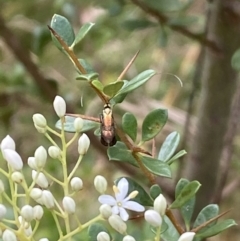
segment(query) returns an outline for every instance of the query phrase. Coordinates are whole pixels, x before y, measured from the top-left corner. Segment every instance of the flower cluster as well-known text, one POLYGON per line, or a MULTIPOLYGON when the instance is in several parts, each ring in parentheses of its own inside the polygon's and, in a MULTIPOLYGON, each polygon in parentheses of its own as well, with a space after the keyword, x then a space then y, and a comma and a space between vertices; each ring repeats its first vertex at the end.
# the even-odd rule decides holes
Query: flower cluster
MULTIPOLYGON (((128 178, 121 178, 113 188, 114 196, 106 194, 108 187, 107 181, 103 176, 97 175, 93 182, 96 189, 100 194, 98 200, 101 204, 98 215, 85 223, 81 223, 76 213, 77 207, 75 200, 75 194, 83 189, 83 182, 81 178, 76 176, 76 171, 79 167, 83 157, 87 152, 90 145, 90 141, 87 135, 81 132, 85 122, 80 118, 76 118, 73 124, 75 132, 71 140, 67 141, 64 132, 64 117, 66 113, 66 103, 62 97, 57 96, 54 101, 53 106, 56 113, 60 119, 61 127, 61 133, 57 132, 49 127, 44 116, 40 114, 34 114, 33 119, 34 125, 39 133, 44 134, 51 144, 46 150, 42 145, 36 149, 33 156, 28 158, 27 163, 31 171, 31 182, 28 184, 23 171, 23 160, 16 150, 16 145, 13 139, 8 135, 2 141, 0 146, 3 158, 6 161, 7 171, 0 168, 0 172, 5 176, 5 180, 0 180, 0 234, 3 241, 14 241, 21 240, 36 241, 35 236, 38 230, 39 225, 44 216, 44 209, 47 209, 52 215, 59 233, 59 241, 72 237, 99 220, 105 220, 114 230, 123 235, 122 241, 135 241, 134 237, 128 234, 127 229, 127 222, 130 218, 127 210, 139 212, 141 216, 144 216, 146 221, 156 229, 156 240, 159 240, 160 231, 167 208, 167 202, 164 196, 161 194, 153 201, 153 209, 146 210, 143 205, 134 200, 139 193, 137 189, 132 191, 128 178), (67 169, 67 148, 76 140, 78 144, 78 150, 79 157, 71 171, 67 169), (47 167, 49 157, 61 165, 63 175, 58 179, 49 172, 47 167), (52 184, 57 185, 62 190, 63 196, 60 201, 55 198, 52 189, 52 184), (10 190, 10 196, 5 190, 5 185, 7 179, 10 190), (9 218, 9 207, 12 207, 13 218, 9 218), (61 145, 56 142, 52 135, 59 138, 61 145), (71 220, 76 220, 77 226, 73 228, 71 220), (64 235, 62 229, 67 230, 64 235), (14 229, 10 224, 14 224, 14 229)), ((108 241, 112 240, 110 233, 103 231, 99 231, 95 237, 97 241, 108 241)), ((179 237, 178 241, 192 241, 194 237, 195 233, 191 232, 186 232, 179 237)), ((48 238, 44 237, 37 240, 48 241, 48 238)))

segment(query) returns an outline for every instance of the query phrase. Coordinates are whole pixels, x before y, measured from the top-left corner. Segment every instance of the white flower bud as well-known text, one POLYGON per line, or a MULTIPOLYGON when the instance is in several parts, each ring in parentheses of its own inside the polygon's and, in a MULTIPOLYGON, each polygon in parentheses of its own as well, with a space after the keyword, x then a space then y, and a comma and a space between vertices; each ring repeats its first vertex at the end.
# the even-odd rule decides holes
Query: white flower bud
POLYGON ((71 180, 70 184, 73 191, 78 191, 82 189, 83 189, 83 183, 82 179, 81 179, 78 177, 73 177, 71 180))
POLYGON ((22 207, 20 213, 22 217, 23 217, 25 221, 30 222, 33 220, 33 207, 29 205, 26 205, 22 207))
POLYGON ((124 241, 136 241, 135 238, 129 235, 128 235, 124 237, 123 240, 124 241))
POLYGON ((82 129, 84 124, 84 120, 81 118, 79 117, 75 119, 74 122, 74 128, 76 132, 81 132, 82 129))
POLYGON ((144 214, 145 220, 153 226, 156 227, 160 227, 162 224, 162 218, 158 212, 154 210, 147 210, 144 214))
POLYGON ((108 233, 104 232, 99 232, 101 233, 98 233, 97 237, 97 241, 110 241, 110 237, 108 233))
POLYGON ((22 183, 24 179, 24 177, 22 173, 17 171, 12 173, 11 178, 13 181, 14 182, 18 184, 22 183))
POLYGON ((4 185, 1 179, 0 180, 0 194, 4 192, 5 188, 4 190, 4 185))
POLYGON ((41 199, 42 193, 43 191, 41 189, 37 188, 33 188, 30 193, 30 197, 34 199, 35 200, 39 199, 40 197, 41 199))
POLYGON ((42 206, 38 205, 37 205, 33 207, 33 218, 36 220, 40 220, 42 217, 44 213, 42 206))
POLYGON ((79 139, 78 142, 78 151, 80 155, 85 155, 88 150, 88 149, 90 145, 90 141, 88 137, 84 132, 79 139))
POLYGON ((186 232, 182 234, 178 240, 179 241, 192 241, 195 235, 195 233, 193 232, 186 232))
POLYGON ((34 124, 34 125, 36 129, 39 133, 43 134, 47 132, 47 128, 43 128, 38 126, 34 124))
POLYGON ((45 129, 47 126, 47 122, 45 117, 41 114, 37 114, 39 113, 35 114, 34 114, 32 118, 35 126, 37 126, 37 127, 45 129))
POLYGON ((54 159, 56 159, 60 157, 61 155, 61 151, 58 147, 54 146, 50 146, 48 150, 48 152, 49 156, 53 158, 54 159))
POLYGON ((161 193, 154 201, 154 210, 156 211, 163 217, 165 214, 167 206, 167 202, 165 198, 161 193))
POLYGON ((36 165, 39 169, 44 167, 46 163, 47 157, 47 153, 46 149, 42 146, 41 146, 37 148, 34 154, 35 160, 36 165))
POLYGON ((99 210, 101 214, 104 219, 108 219, 112 214, 112 209, 110 205, 106 204, 102 204, 99 209, 99 210))
POLYGON ((28 164, 30 167, 31 168, 34 170, 37 170, 37 165, 35 159, 35 157, 29 157, 28 160, 28 164))
POLYGON ((76 206, 75 201, 70 197, 66 196, 64 197, 62 202, 63 206, 64 209, 67 214, 74 214, 76 209, 76 206))
POLYGON ((60 118, 65 116, 66 112, 66 104, 65 100, 61 97, 60 96, 56 96, 53 103, 53 106, 56 113, 60 118))
POLYGON ((37 171, 33 170, 32 171, 32 178, 34 182, 35 180, 36 184, 37 184, 41 187, 43 188, 47 188, 49 185, 48 181, 44 174, 41 172, 38 173, 37 171))
POLYGON ((46 238, 42 238, 38 241, 48 241, 50 240, 46 238))
POLYGON ((2 204, 0 204, 0 219, 1 221, 4 217, 7 211, 6 207, 2 204))
POLYGON ((54 207, 55 203, 54 205, 54 198, 52 194, 49 190, 43 190, 41 200, 44 205, 48 208, 50 209, 54 207))
POLYGON ((104 194, 106 192, 108 183, 107 184, 107 180, 105 179, 106 178, 100 175, 97 175, 94 179, 94 185, 96 189, 100 194, 104 194))
POLYGON ((122 234, 125 234, 127 229, 127 225, 126 224, 121 218, 121 217, 115 214, 114 214, 110 216, 108 220, 109 223, 112 227, 113 228, 117 231, 122 234))
POLYGON ((17 237, 16 237, 15 233, 10 230, 6 229, 3 233, 2 238, 3 241, 17 241, 17 237))
POLYGON ((23 166, 23 164, 22 160, 20 156, 16 151, 10 149, 6 149, 4 150, 3 151, 3 155, 6 160, 11 167, 15 170, 21 170, 23 166))
POLYGON ((3 153, 3 150, 8 149, 14 150, 15 152, 15 143, 13 139, 8 135, 2 140, 1 145, 1 150, 3 153))

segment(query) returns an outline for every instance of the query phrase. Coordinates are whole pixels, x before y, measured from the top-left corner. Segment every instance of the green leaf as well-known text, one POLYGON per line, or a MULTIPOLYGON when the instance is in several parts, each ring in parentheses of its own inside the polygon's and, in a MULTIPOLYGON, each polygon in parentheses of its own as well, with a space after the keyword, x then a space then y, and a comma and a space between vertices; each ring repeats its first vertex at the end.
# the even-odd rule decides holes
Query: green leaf
MULTIPOLYGON (((60 15, 56 14, 54 14, 53 18, 52 16, 51 25, 50 23, 51 28, 55 30, 55 31, 68 46, 71 46, 74 41, 75 37, 75 35, 72 27, 68 20, 64 17, 60 15)), ((62 49, 62 47, 56 38, 52 35, 53 40, 59 49, 62 49)))
MULTIPOLYGON (((187 230, 189 230, 192 216, 194 210, 195 202, 195 196, 194 196, 184 204, 180 209, 181 214, 184 220, 187 230)), ((189 181, 186 179, 182 179, 184 178, 180 179, 176 186, 175 196, 177 197, 181 192, 184 187, 188 184, 189 184, 189 181)))
MULTIPOLYGON (((69 116, 65 116, 64 131, 69 132, 75 133, 76 132, 74 126, 74 119, 75 121, 76 117, 69 116)), ((93 121, 87 120, 83 120, 83 127, 81 132, 85 132, 92 129, 99 127, 99 123, 93 121)), ((61 120, 57 121, 56 126, 55 124, 56 128, 57 128, 61 130, 62 129, 61 120)))
POLYGON ((180 151, 173 156, 172 158, 165 162, 169 165, 170 165, 176 160, 183 156, 187 153, 185 150, 182 150, 180 151))
POLYGON ((178 240, 180 235, 179 234, 175 227, 166 215, 163 218, 163 220, 166 224, 168 228, 161 234, 161 238, 164 240, 170 241, 174 241, 178 240))
POLYGON ((145 118, 142 125, 142 141, 147 141, 155 137, 161 130, 167 121, 168 117, 168 113, 167 110, 163 109, 156 109, 149 113, 145 118))
POLYGON ((168 12, 179 11, 181 9, 181 5, 179 1, 173 0, 157 0, 159 1, 153 0, 144 0, 144 1, 147 5, 155 10, 162 12, 168 12))
POLYGON ((116 81, 118 82, 111 83, 105 86, 104 86, 103 90, 104 94, 105 94, 111 98, 115 96, 117 94, 124 84, 124 82, 122 81, 116 81))
POLYGON ((105 226, 99 223, 92 223, 94 224, 90 225, 88 229, 89 241, 95 241, 97 240, 97 236, 100 232, 104 232, 108 233, 111 238, 111 236, 109 232, 105 227, 105 226))
MULTIPOLYGON (((199 213, 194 223, 193 228, 195 228, 201 225, 211 219, 215 217, 219 214, 219 206, 216 204, 210 204, 203 208, 199 213)), ((214 225, 217 221, 218 220, 216 220, 212 222, 206 227, 210 227, 214 225)), ((206 228, 205 226, 204 228, 200 230, 200 232, 205 230, 206 228)))
POLYGON ((132 91, 136 89, 148 81, 151 77, 155 75, 157 73, 153 70, 146 70, 141 73, 128 82, 127 83, 127 84, 123 86, 123 87, 118 93, 116 96, 131 92, 132 91))
POLYGON ((150 196, 153 198, 151 199, 156 199, 162 192, 162 190, 158 184, 155 184, 151 186, 150 191, 150 196))
POLYGON ((125 133, 134 141, 136 140, 137 134, 137 121, 136 117, 132 114, 127 112, 127 113, 124 114, 122 118, 122 127, 125 133))
POLYGON ((96 82, 99 75, 98 73, 94 72, 93 73, 85 74, 81 74, 75 79, 80 80, 89 81, 96 80, 96 82))
POLYGON ((173 155, 177 148, 180 141, 180 134, 175 131, 168 135, 164 142, 163 143, 161 147, 158 155, 158 159, 165 162, 166 161, 168 161, 173 155))
POLYGON ((232 68, 237 71, 240 71, 240 48, 236 50, 233 55, 231 61, 232 68))
POLYGON ((186 185, 184 187, 181 191, 176 197, 175 201, 171 204, 169 208, 173 209, 182 207, 184 204, 194 196, 200 187, 202 185, 197 181, 194 181, 190 182, 186 185))
POLYGON ((130 31, 136 30, 143 29, 151 27, 157 26, 157 24, 151 21, 144 19, 134 19, 130 20, 127 20, 123 22, 123 27, 130 31))
POLYGON ((108 157, 110 161, 114 161, 127 162, 134 166, 137 166, 138 168, 138 165, 134 157, 133 157, 131 152, 126 146, 123 142, 118 141, 114 146, 109 147, 107 151, 108 157))
MULTIPOLYGON (((148 193, 144 190, 144 188, 132 179, 128 177, 123 177, 126 178, 129 184, 129 188, 128 193, 129 194, 134 191, 137 190, 138 192, 138 194, 134 199, 130 199, 134 201, 135 201, 144 206, 153 206, 153 202, 150 197, 148 193)), ((115 183, 116 185, 119 182, 122 177, 116 180, 115 183)))
POLYGON ((82 59, 78 59, 79 63, 82 65, 85 70, 86 70, 87 74, 92 74, 92 73, 96 74, 96 73, 92 67, 86 60, 82 59))
POLYGON ((75 45, 81 41, 86 35, 95 24, 90 22, 89 23, 85 23, 80 29, 76 36, 74 43, 74 45, 75 45))
POLYGON ((103 84, 98 80, 94 80, 91 82, 92 84, 93 85, 99 90, 102 92, 103 90, 103 84))
POLYGON ((151 172, 157 175, 166 177, 171 178, 171 170, 169 166, 165 163, 160 161, 157 159, 152 158, 148 156, 145 156, 139 155, 139 157, 142 162, 147 169, 151 172))
POLYGON ((201 232, 203 233, 198 232, 196 235, 197 238, 201 238, 201 239, 214 236, 233 226, 237 225, 237 223, 232 219, 226 219, 228 220, 224 220, 220 222, 219 222, 206 230, 207 231, 201 232))

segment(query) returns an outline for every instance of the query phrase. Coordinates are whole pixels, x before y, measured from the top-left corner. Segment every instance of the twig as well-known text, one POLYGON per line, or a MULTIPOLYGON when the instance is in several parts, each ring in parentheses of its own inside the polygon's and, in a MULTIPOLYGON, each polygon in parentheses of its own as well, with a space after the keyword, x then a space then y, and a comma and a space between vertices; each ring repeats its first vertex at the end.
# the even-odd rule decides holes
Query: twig
POLYGON ((157 19, 160 23, 166 25, 171 29, 184 35, 199 42, 204 45, 210 48, 217 53, 221 53, 221 50, 214 41, 207 39, 201 34, 194 33, 187 29, 182 26, 176 25, 170 25, 168 24, 170 19, 166 16, 160 12, 150 7, 144 3, 140 0, 131 0, 134 4, 143 10, 143 11, 157 19))

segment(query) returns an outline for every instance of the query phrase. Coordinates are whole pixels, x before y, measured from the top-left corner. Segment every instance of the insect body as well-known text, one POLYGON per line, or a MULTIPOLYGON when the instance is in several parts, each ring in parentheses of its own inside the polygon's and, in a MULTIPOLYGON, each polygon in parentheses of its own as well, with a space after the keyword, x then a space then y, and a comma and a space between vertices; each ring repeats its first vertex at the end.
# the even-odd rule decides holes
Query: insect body
POLYGON ((108 103, 104 105, 103 113, 100 115, 101 129, 101 143, 106 146, 112 146, 117 143, 116 142, 115 129, 114 122, 114 118, 113 118, 111 106, 108 103))

